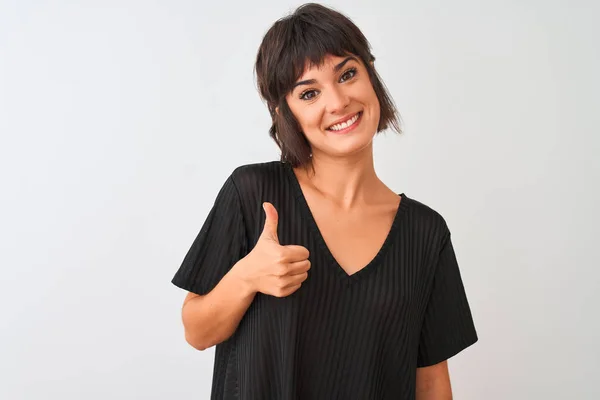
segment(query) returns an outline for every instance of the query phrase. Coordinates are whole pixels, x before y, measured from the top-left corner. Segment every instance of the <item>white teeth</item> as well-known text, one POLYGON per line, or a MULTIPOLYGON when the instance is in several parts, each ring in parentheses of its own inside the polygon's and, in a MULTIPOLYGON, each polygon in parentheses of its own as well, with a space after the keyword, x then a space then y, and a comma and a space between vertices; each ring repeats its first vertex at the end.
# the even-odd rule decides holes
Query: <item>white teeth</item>
POLYGON ((331 126, 329 129, 335 131, 344 129, 351 125, 355 123, 359 116, 359 113, 356 114, 356 115, 347 121, 331 126))

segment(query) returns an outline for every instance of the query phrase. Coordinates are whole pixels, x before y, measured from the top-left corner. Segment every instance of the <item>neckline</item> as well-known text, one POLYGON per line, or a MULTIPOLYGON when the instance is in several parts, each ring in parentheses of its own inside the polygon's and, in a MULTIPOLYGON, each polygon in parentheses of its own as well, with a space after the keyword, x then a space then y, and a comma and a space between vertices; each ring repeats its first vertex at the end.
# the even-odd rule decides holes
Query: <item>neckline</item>
POLYGON ((348 274, 341 266, 330 250, 318 226, 304 194, 299 181, 295 173, 291 164, 287 162, 283 162, 285 170, 294 192, 294 196, 298 202, 300 207, 302 216, 308 223, 316 239, 318 245, 327 259, 329 265, 338 276, 349 284, 363 278, 376 269, 377 266, 384 257, 392 244, 399 230, 399 225, 402 218, 405 214, 408 206, 407 201, 408 197, 403 193, 398 194, 401 198, 400 202, 393 219, 392 224, 382 245, 374 258, 357 271, 352 274, 348 274))

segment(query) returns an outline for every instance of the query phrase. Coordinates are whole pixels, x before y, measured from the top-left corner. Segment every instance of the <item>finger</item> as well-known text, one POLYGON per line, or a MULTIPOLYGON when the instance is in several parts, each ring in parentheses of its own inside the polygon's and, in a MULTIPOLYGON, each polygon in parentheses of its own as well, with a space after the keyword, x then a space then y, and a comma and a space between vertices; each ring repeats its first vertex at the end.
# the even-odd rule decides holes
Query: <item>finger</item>
POLYGON ((304 261, 299 261, 290 263, 289 266, 289 275, 294 275, 303 273, 309 271, 311 267, 311 262, 308 260, 302 260, 304 261))
POLYGON ((291 276, 288 283, 284 286, 284 289, 292 287, 297 285, 301 285, 308 277, 308 272, 304 272, 299 274, 291 276))
POLYGON ((263 202, 263 208, 265 212, 265 222, 262 235, 260 235, 264 237, 272 240, 279 243, 277 231, 278 227, 278 212, 272 204, 268 202, 263 202))
POLYGON ((308 249, 302 246, 296 245, 285 245, 283 250, 287 261, 290 262, 302 261, 308 259, 310 255, 310 253, 308 249))
POLYGON ((296 291, 301 287, 301 284, 297 284, 297 285, 292 286, 281 289, 278 295, 275 296, 279 297, 285 297, 290 295, 296 291))

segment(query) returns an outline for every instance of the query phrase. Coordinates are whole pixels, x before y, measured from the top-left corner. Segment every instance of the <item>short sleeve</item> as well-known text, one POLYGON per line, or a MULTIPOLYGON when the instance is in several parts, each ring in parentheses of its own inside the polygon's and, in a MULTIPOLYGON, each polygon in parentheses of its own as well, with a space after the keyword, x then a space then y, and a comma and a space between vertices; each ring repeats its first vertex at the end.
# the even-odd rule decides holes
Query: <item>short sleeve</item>
POLYGON ((417 367, 423 367, 433 365, 448 359, 476 342, 478 338, 458 266, 449 231, 447 231, 443 240, 433 280, 431 292, 426 308, 420 335, 418 354, 417 367))
POLYGON ((172 279, 173 284, 188 291, 201 295, 206 294, 212 290, 238 260, 244 257, 247 251, 245 226, 239 194, 232 175, 226 181, 220 190, 212 207, 198 234, 187 253, 181 265, 172 279))

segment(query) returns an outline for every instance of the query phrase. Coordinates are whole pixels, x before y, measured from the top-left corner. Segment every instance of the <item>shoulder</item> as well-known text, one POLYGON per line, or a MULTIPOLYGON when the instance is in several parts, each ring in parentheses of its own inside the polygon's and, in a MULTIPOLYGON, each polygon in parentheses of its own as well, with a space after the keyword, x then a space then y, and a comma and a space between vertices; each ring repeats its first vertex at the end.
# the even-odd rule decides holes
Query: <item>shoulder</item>
POLYGON ((450 231, 446 220, 439 211, 430 204, 427 204, 422 201, 411 198, 406 196, 402 201, 406 201, 406 207, 408 211, 408 219, 413 232, 420 235, 431 238, 435 242, 439 244, 445 241, 450 234, 450 231))
POLYGON ((235 168, 232 173, 233 179, 237 181, 250 180, 261 181, 259 180, 268 179, 280 175, 284 170, 285 164, 279 161, 269 161, 267 162, 254 163, 241 165, 235 168))
POLYGON ((241 193, 255 192, 266 185, 268 186, 276 183, 285 177, 285 171, 286 165, 279 161, 267 161, 269 162, 254 163, 241 165, 235 168, 231 174, 230 178, 241 193))

